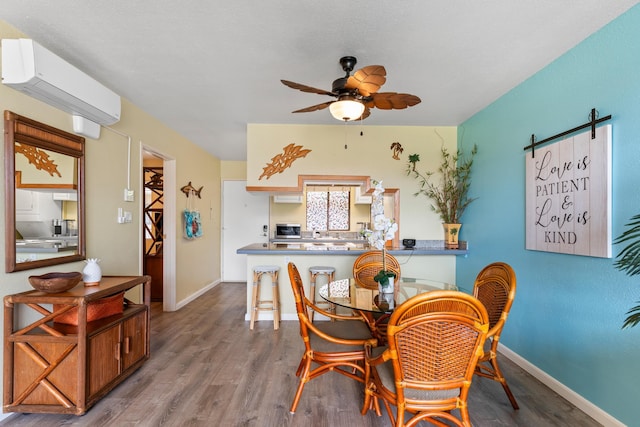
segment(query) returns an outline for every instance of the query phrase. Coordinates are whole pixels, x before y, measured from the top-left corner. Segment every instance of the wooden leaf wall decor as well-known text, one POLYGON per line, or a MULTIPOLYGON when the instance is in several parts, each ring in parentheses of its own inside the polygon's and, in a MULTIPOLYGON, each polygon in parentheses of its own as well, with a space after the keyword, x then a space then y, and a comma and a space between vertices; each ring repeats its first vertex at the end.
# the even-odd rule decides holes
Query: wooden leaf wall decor
POLYGON ((265 176, 267 180, 273 175, 277 173, 281 173, 286 169, 290 167, 297 158, 306 157, 306 155, 313 150, 307 149, 302 149, 302 146, 297 146, 293 143, 292 143, 283 148, 283 153, 279 154, 271 158, 271 163, 267 164, 263 169, 263 173, 259 178, 260 181, 265 176))
POLYGON ((43 170, 47 172, 52 176, 55 174, 62 177, 54 161, 50 159, 48 154, 44 151, 32 146, 16 143, 15 146, 15 152, 23 154, 28 159, 29 163, 34 165, 39 170, 43 170))

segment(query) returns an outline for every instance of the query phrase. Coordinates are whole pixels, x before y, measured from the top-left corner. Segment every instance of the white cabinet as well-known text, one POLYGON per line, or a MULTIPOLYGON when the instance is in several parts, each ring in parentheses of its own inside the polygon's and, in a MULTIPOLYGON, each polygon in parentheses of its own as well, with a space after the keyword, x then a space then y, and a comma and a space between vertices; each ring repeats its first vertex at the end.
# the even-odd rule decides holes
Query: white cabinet
POLYGON ((39 194, 35 192, 31 191, 17 189, 15 193, 15 199, 16 221, 40 221, 42 220, 39 208, 39 194))
POLYGON ((294 203, 301 204, 302 202, 302 195, 274 195, 273 197, 274 203, 294 203))
MULTIPOLYGON (((53 219, 60 219, 62 214, 60 199, 55 199, 50 192, 44 192, 28 190, 16 189, 15 197, 16 209, 16 221, 27 221, 36 222, 45 221, 49 222, 53 219)), ((70 197, 76 194, 69 193, 70 197)), ((72 200, 69 198, 63 200, 72 200)))
POLYGON ((53 200, 60 201, 77 201, 77 192, 63 192, 65 193, 55 192, 57 193, 53 193, 53 200))
POLYGON ((372 202, 372 196, 368 195, 363 195, 361 191, 361 187, 355 187, 354 198, 354 203, 357 204, 371 204, 372 202))

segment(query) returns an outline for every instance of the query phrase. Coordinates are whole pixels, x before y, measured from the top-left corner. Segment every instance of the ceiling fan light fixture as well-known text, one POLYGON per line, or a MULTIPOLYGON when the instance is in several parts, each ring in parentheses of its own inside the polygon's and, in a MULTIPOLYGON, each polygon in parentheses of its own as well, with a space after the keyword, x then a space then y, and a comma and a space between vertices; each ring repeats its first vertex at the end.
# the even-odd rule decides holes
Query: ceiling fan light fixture
POLYGON ((334 102, 330 104, 329 108, 332 115, 335 119, 342 121, 351 121, 356 120, 361 117, 363 113, 365 108, 364 104, 358 101, 351 99, 342 99, 334 102))

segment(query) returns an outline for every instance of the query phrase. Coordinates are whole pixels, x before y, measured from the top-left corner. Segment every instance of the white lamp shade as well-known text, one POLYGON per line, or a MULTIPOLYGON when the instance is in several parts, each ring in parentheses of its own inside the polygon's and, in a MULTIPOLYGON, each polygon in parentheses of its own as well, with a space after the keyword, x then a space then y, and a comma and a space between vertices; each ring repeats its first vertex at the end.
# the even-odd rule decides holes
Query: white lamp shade
POLYGON ((329 108, 331 113, 336 120, 347 121, 351 121, 360 118, 365 108, 364 104, 360 102, 352 100, 340 100, 330 104, 329 108))

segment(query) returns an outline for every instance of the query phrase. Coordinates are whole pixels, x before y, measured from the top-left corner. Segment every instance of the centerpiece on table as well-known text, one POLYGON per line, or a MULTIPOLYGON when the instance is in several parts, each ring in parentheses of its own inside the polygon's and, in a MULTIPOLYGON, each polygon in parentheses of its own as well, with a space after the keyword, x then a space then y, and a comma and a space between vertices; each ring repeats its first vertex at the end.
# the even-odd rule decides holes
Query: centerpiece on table
POLYGON ((382 181, 373 180, 374 190, 372 196, 371 213, 373 230, 365 230, 365 234, 370 246, 382 251, 383 264, 382 269, 374 276, 374 280, 379 283, 379 292, 382 294, 394 294, 394 281, 396 274, 392 271, 386 269, 386 241, 393 239, 398 229, 397 223, 385 216, 383 199, 384 189, 382 186, 382 181))

